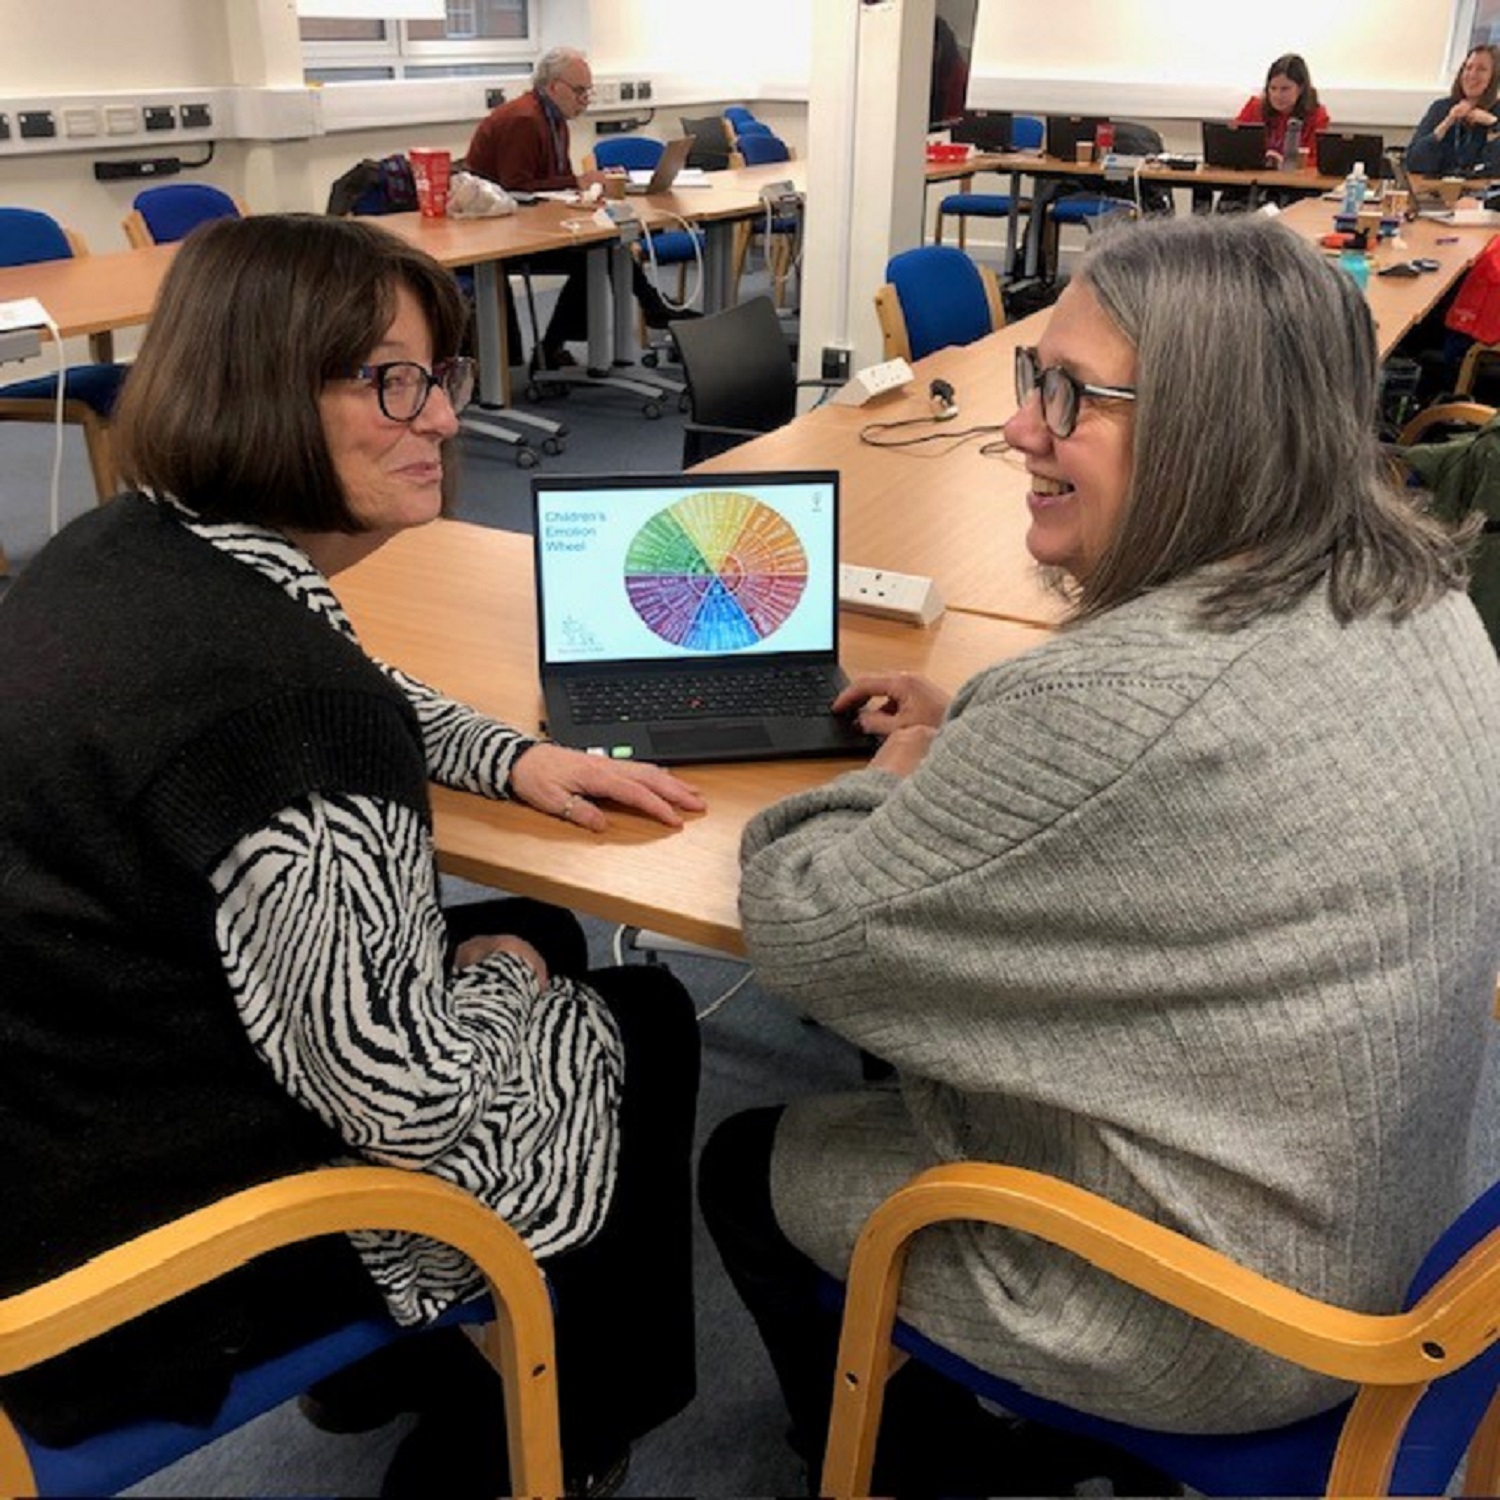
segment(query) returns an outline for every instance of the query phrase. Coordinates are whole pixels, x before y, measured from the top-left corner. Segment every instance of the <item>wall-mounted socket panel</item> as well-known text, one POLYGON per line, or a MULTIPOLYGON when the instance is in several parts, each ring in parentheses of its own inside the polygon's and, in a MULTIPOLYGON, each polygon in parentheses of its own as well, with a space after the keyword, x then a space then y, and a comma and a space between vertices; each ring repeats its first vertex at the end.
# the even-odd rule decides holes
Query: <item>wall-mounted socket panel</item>
POLYGON ((57 134, 56 118, 52 111, 48 110, 22 111, 19 115, 20 137, 25 140, 53 139, 57 134))
POLYGON ((0 132, 0 157, 37 153, 110 151, 142 147, 156 154, 170 141, 169 150, 189 151, 192 142, 220 139, 281 140, 322 135, 320 103, 315 90, 304 88, 227 88, 79 93, 27 97, 0 94, 0 116, 7 117, 12 129, 0 132))
POLYGON ((175 113, 171 105, 163 106, 146 106, 143 110, 143 121, 145 129, 149 132, 157 132, 175 129, 177 124, 175 113))
POLYGON ((184 103, 179 110, 181 124, 184 129, 207 128, 212 125, 212 111, 207 103, 184 103))
POLYGON ((7 113, 0 112, 0 140, 6 140, 10 139, 11 133, 10 121, 7 113))

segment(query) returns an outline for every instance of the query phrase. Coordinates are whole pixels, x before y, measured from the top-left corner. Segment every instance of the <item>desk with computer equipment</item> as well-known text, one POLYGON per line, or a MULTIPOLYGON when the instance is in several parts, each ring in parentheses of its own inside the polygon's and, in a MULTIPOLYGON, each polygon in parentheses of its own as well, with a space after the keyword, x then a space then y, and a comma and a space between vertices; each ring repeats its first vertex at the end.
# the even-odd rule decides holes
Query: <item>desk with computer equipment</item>
MULTIPOLYGON (((610 808, 611 828, 597 835, 516 804, 434 787, 435 838, 441 868, 451 874, 730 952, 741 951, 737 914, 739 836, 748 818, 771 802, 852 768, 857 760, 819 759, 700 766, 684 772, 707 798, 708 810, 674 833, 633 814, 610 808)), ((538 726, 539 703, 531 538, 442 519, 398 537, 332 582, 367 651, 522 729, 538 726)), ((895 668, 921 671, 951 689, 990 662, 1018 654, 1045 638, 1042 631, 952 610, 926 629, 844 613, 841 657, 849 671, 895 668)))

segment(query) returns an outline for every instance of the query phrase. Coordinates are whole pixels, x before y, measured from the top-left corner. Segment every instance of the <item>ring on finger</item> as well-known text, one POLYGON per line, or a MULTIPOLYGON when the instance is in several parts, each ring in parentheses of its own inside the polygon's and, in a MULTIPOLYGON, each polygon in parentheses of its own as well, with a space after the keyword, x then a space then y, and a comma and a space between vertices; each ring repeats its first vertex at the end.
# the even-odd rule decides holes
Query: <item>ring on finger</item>
POLYGON ((571 812, 573 805, 579 798, 579 794, 575 792, 568 795, 557 814, 562 821, 571 822, 571 812))

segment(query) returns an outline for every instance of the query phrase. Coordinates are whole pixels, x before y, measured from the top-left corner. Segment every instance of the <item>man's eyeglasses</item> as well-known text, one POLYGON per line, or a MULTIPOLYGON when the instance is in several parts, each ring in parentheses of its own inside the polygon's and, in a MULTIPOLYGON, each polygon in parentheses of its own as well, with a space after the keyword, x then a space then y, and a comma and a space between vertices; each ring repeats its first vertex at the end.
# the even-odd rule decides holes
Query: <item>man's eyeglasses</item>
POLYGON ((569 89, 580 102, 588 102, 593 96, 594 90, 593 85, 581 86, 564 79, 558 79, 557 81, 569 89))
POLYGON ((371 383, 376 391, 380 410, 387 419, 400 422, 411 422, 421 414, 434 388, 441 387, 455 413, 462 411, 472 398, 475 381, 475 361, 467 357, 455 357, 437 363, 431 372, 415 361, 396 361, 358 367, 353 377, 371 383))
POLYGON ((1015 352, 1015 380, 1018 405, 1024 406, 1033 392, 1040 390, 1043 417, 1048 430, 1057 438, 1068 438, 1075 430, 1081 398, 1136 400, 1135 388, 1097 385, 1080 381, 1061 366, 1040 367, 1036 348, 1018 347, 1015 352))

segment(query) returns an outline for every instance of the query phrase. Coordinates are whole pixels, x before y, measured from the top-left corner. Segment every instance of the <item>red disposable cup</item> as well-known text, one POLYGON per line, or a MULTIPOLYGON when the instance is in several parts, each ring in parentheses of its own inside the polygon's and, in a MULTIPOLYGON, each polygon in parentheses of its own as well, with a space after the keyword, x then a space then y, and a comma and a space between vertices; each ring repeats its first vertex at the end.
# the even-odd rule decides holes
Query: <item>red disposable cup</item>
POLYGON ((1095 143, 1097 154, 1102 155, 1107 154, 1113 150, 1115 137, 1115 129, 1112 122, 1102 122, 1096 126, 1095 135, 1095 143))
POLYGON ((425 217, 446 217, 451 169, 451 154, 448 150, 435 148, 411 148, 409 154, 420 213, 425 217))

